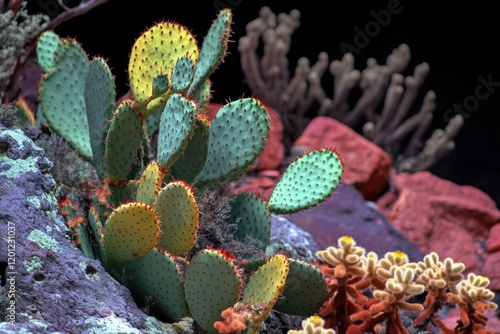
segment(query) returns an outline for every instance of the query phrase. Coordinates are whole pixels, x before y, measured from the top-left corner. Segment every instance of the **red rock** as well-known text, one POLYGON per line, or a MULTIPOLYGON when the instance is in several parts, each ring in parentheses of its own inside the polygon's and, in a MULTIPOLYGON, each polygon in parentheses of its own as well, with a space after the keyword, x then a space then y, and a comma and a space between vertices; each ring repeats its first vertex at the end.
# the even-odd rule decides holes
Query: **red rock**
POLYGON ((488 288, 493 291, 500 291, 500 252, 494 252, 496 253, 491 253, 487 255, 486 261, 483 268, 476 273, 486 277, 491 281, 488 288))
POLYGON ((490 229, 489 236, 487 240, 487 250, 489 253, 500 252, 500 224, 496 224, 490 229))
MULTIPOLYGON (((428 171, 411 174, 394 174, 391 190, 385 194, 376 202, 378 207, 393 224, 397 228, 411 241, 415 242, 424 253, 436 252, 442 261, 449 256, 456 262, 461 262, 465 264, 466 268, 465 272, 484 273, 492 271, 494 265, 489 259, 490 254, 485 251, 484 246, 489 235, 491 228, 500 221, 500 212, 491 198, 479 189, 469 186, 462 186, 435 176, 428 171)), ((500 275, 492 278, 492 285, 500 288, 500 275)))
POLYGON ((357 133, 350 128, 330 117, 314 117, 302 134, 295 142, 293 147, 303 147, 309 150, 321 148, 333 148, 342 160, 344 168, 342 178, 346 183, 354 185, 363 195, 366 200, 375 200, 387 187, 392 160, 389 154, 373 143, 357 133))
MULTIPOLYGON (((285 148, 283 142, 283 138, 284 126, 278 113, 269 107, 266 107, 269 113, 270 121, 270 129, 266 144, 261 155, 257 158, 252 167, 251 171, 270 170, 277 170, 280 168, 285 156, 285 148)), ((209 120, 212 120, 222 105, 217 103, 210 103, 207 108, 207 116, 209 120)))

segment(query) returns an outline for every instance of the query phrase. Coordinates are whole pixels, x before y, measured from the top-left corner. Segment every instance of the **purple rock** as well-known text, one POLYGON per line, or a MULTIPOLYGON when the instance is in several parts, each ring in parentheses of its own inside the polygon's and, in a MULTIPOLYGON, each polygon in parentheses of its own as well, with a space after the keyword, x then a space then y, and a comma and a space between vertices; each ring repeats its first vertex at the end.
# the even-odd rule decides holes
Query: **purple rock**
POLYGON ((337 247, 339 238, 345 235, 353 237, 357 245, 365 248, 367 252, 374 251, 381 258, 388 252, 392 252, 397 250, 405 252, 408 256, 410 261, 415 262, 421 261, 424 255, 415 244, 407 240, 402 233, 393 226, 377 209, 373 202, 367 202, 354 186, 342 182, 331 198, 317 206, 301 212, 285 216, 312 236, 321 250, 331 246, 337 247))

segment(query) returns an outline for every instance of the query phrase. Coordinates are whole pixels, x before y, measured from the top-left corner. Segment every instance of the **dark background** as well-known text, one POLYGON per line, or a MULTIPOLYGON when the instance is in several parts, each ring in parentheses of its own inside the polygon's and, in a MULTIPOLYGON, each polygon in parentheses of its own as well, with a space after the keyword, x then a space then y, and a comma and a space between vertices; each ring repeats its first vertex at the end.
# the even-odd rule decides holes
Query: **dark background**
MULTIPOLYGON (((258 16, 261 7, 267 4, 275 14, 297 9, 301 12, 301 27, 294 33, 289 54, 290 70, 294 70, 298 57, 306 56, 313 63, 320 52, 325 51, 329 54, 330 60, 339 59, 344 55, 339 45, 344 42, 354 45, 355 27, 364 30, 367 23, 374 21, 373 11, 378 12, 393 5, 400 10, 397 14, 392 14, 390 22, 355 55, 355 67, 362 70, 368 57, 374 57, 382 64, 392 50, 403 43, 408 44, 413 56, 405 76, 412 74, 414 67, 424 61, 430 64, 430 72, 421 91, 435 90, 437 97, 433 128, 443 128, 446 124, 443 114, 455 105, 471 100, 481 82, 478 78, 490 79, 498 83, 489 96, 481 101, 465 118, 465 124, 455 139, 457 148, 430 169, 435 175, 462 185, 475 186, 489 194, 500 207, 500 158, 498 154, 500 146, 500 75, 498 43, 499 22, 498 13, 491 2, 479 1, 437 5, 437 2, 404 0, 400 1, 343 1, 339 2, 299 1, 214 0, 202 1, 126 1, 111 0, 82 16, 71 19, 56 28, 56 32, 65 37, 75 37, 90 56, 101 56, 106 58, 116 78, 118 93, 123 94, 128 90, 127 83, 128 56, 135 39, 145 30, 160 20, 175 21, 188 27, 201 42, 220 7, 230 7, 233 11, 233 35, 225 61, 211 77, 214 91, 213 102, 221 102, 253 94, 245 84, 239 61, 236 41, 245 34, 245 25, 258 16)), ((30 1, 31 12, 43 11, 43 6, 57 1, 30 1)), ((323 79, 326 92, 331 94, 333 81, 328 71, 323 79)))

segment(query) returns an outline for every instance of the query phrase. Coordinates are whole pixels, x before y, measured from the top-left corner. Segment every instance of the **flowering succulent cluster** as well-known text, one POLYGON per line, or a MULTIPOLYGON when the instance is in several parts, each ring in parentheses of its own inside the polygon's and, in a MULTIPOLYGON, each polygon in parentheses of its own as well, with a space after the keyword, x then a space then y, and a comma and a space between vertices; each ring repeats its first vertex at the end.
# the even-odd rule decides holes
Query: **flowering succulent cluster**
POLYGON ((383 330, 387 333, 410 333, 401 320, 401 311, 420 312, 411 325, 414 329, 432 333, 432 325, 436 324, 443 333, 490 333, 484 328, 488 319, 483 313, 487 310, 497 309, 497 305, 491 301, 495 294, 487 288, 489 280, 485 277, 470 273, 465 280, 462 273, 466 267, 461 263, 454 263, 450 257, 441 262, 435 251, 425 256, 422 262, 415 263, 409 261, 407 255, 401 251, 389 252, 381 259, 373 252, 366 253, 363 247, 357 246, 355 240, 348 235, 338 239, 338 247, 330 247, 316 253, 326 280, 330 297, 318 311, 318 315, 325 321, 324 327, 333 329, 338 333, 378 333, 383 330), (446 304, 458 307, 460 317, 455 328, 449 329, 438 316, 438 311, 446 304), (412 302, 412 298, 423 293, 427 291, 423 304, 412 302))
MULTIPOLYGON (((37 43, 37 60, 44 73, 40 85, 40 100, 37 117, 95 167, 100 182, 90 195, 91 203, 87 216, 79 217, 71 202, 62 202, 65 217, 76 232, 81 250, 89 257, 100 259, 109 274, 128 287, 140 303, 152 297, 164 316, 174 321, 190 315, 202 330, 215 333, 214 323, 223 320, 223 311, 245 303, 253 312, 246 325, 251 332, 256 332, 272 309, 296 315, 310 315, 327 299, 326 283, 320 270, 316 266, 278 254, 267 258, 249 259, 242 269, 229 250, 211 247, 190 253, 197 240, 202 214, 196 201, 204 191, 217 189, 245 174, 262 152, 269 132, 270 121, 266 106, 256 98, 242 98, 225 104, 210 121, 206 114, 206 107, 210 100, 210 75, 218 67, 226 53, 232 22, 232 12, 227 9, 220 11, 199 48, 196 40, 185 26, 171 22, 160 22, 144 32, 134 43, 129 60, 130 95, 116 99, 114 78, 105 60, 99 57, 90 58, 75 39, 60 37, 50 30, 42 34, 37 43)), ((328 148, 310 152, 291 164, 267 201, 246 193, 234 195, 229 220, 238 226, 234 237, 243 241, 249 236, 260 241, 264 247, 270 243, 271 213, 292 213, 315 206, 330 197, 340 182, 342 164, 336 153, 328 148)))

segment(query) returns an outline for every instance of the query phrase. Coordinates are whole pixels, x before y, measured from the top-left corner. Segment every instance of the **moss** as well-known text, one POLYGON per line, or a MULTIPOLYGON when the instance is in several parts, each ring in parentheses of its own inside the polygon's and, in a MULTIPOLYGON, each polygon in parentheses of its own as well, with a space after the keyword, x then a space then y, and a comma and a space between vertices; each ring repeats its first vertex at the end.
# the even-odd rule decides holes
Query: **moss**
POLYGON ((40 205, 40 201, 38 197, 36 196, 29 196, 28 198, 27 196, 27 201, 31 203, 35 206, 35 208, 39 209, 41 204, 40 205))
POLYGON ((142 333, 137 329, 133 328, 127 321, 126 319, 118 317, 114 314, 113 314, 105 318, 96 317, 92 317, 86 320, 85 324, 89 325, 86 333, 93 334, 106 334, 119 333, 138 334, 142 333))
POLYGON ((79 264, 80 269, 81 268, 85 275, 87 279, 94 281, 100 281, 100 276, 98 272, 94 270, 89 270, 89 268, 91 268, 85 261, 81 261, 79 264))
POLYGON ((38 256, 34 256, 27 260, 23 261, 23 263, 26 269, 29 273, 31 273, 42 268, 43 264, 43 262, 38 256))
MULTIPOLYGON (((1 156, 2 163, 9 165, 10 168, 0 171, 0 177, 12 178, 16 178, 20 176, 31 172, 35 173, 39 172, 40 167, 38 166, 39 161, 38 157, 34 156, 30 156, 23 159, 17 159, 17 160, 9 158, 6 154, 1 156)), ((19 150, 24 150, 25 148, 23 141, 26 139, 25 135, 19 130, 4 130, 3 133, 7 135, 16 140, 19 145, 19 150)))
POLYGON ((56 241, 52 238, 43 232, 35 229, 30 232, 28 236, 28 240, 32 241, 36 244, 42 249, 49 249, 57 253, 60 249, 56 241))
POLYGON ((178 333, 193 333, 193 328, 192 330, 193 323, 191 318, 185 318, 174 324, 166 324, 161 322, 154 317, 148 317, 146 320, 146 333, 151 334, 166 334, 173 333, 171 334, 178 333))

